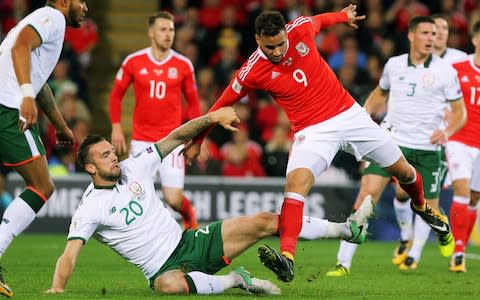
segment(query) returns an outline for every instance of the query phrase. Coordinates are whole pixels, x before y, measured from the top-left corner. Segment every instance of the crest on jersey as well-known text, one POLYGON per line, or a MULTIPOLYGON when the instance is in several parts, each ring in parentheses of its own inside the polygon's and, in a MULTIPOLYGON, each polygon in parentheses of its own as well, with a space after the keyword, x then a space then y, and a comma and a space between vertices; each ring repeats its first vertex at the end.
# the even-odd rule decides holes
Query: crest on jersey
POLYGON ((286 66, 291 66, 293 62, 291 57, 289 57, 284 63, 283 61, 283 65, 286 66))
POLYGON ((423 78, 423 84, 424 88, 428 88, 432 87, 435 82, 435 76, 433 74, 427 73, 429 74, 425 74, 423 78))
POLYGON ((309 49, 303 42, 299 42, 295 47, 295 48, 299 53, 302 56, 304 56, 308 54, 309 53, 309 49))
POLYGON ((168 78, 172 79, 176 79, 178 76, 178 72, 176 68, 172 67, 168 69, 168 78))
POLYGON ((138 183, 136 182, 130 183, 129 190, 137 196, 141 196, 143 194, 143 190, 142 186, 138 183))

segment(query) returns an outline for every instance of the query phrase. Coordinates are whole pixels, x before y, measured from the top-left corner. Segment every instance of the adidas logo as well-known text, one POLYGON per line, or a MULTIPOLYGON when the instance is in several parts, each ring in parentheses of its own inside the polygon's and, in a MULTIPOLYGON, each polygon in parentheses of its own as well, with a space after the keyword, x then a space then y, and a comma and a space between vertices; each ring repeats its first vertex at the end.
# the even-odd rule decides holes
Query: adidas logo
POLYGON ((273 71, 272 70, 271 79, 273 79, 277 78, 280 74, 279 72, 273 71))
POLYGON ((470 81, 467 75, 465 75, 459 80, 463 83, 468 83, 470 81))
POLYGON ((141 75, 148 75, 148 70, 146 68, 142 68, 139 73, 141 75))

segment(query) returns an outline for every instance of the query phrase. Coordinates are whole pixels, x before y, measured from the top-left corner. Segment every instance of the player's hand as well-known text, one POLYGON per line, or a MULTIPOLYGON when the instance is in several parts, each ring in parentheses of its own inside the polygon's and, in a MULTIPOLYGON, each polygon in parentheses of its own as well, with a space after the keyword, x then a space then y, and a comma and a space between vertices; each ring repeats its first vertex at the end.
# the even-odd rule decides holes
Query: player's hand
POLYGON ((190 142, 190 143, 186 145, 183 151, 183 154, 185 159, 185 163, 190 166, 195 159, 197 158, 200 153, 201 147, 201 145, 197 143, 194 143, 190 142))
POLYGON ((74 140, 74 135, 70 128, 66 127, 64 129, 60 130, 56 130, 56 134, 57 142, 62 145, 73 145, 75 138, 74 140))
POLYGON ((19 126, 20 128, 23 132, 28 129, 32 127, 36 124, 38 115, 36 103, 34 98, 26 97, 27 98, 23 98, 23 100, 20 106, 19 113, 19 126))
POLYGON ((121 125, 118 123, 112 125, 111 141, 118 155, 121 155, 127 152, 127 146, 124 134, 121 125))
POLYGON ((443 130, 438 129, 434 131, 431 137, 430 142, 433 144, 440 145, 445 144, 448 140, 449 137, 447 133, 443 130))
POLYGON ((231 126, 240 122, 240 120, 236 114, 235 110, 231 107, 223 107, 215 111, 209 113, 209 116, 212 122, 220 125, 226 129, 230 131, 235 132, 239 130, 233 126, 231 126))
POLYGON ((46 291, 45 292, 45 293, 52 294, 64 293, 65 292, 63 288, 55 288, 53 287, 51 288, 46 291))
POLYGON ((349 4, 349 5, 341 10, 341 12, 345 12, 347 14, 348 18, 348 25, 353 28, 357 29, 358 27, 356 23, 358 21, 364 20, 366 17, 365 15, 359 16, 357 16, 356 7, 358 6, 351 4, 349 4))

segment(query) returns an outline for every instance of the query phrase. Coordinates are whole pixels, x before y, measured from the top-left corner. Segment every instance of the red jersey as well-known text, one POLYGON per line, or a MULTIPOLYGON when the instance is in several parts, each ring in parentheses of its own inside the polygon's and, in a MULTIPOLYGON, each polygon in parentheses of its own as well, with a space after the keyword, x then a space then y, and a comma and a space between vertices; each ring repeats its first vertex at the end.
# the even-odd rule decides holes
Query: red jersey
POLYGON ((461 142, 472 147, 480 148, 480 141, 479 137, 480 129, 480 67, 475 65, 473 59, 473 55, 470 55, 468 59, 452 65, 457 71, 467 111, 467 120, 465 126, 453 135, 449 140, 461 142))
POLYGON ((347 22, 349 17, 344 13, 327 13, 310 17, 299 17, 286 25, 286 30, 288 34, 288 48, 281 62, 277 64, 272 64, 259 48, 250 57, 242 66, 211 110, 215 110, 221 107, 231 105, 247 94, 251 89, 266 90, 285 111, 295 132, 307 127, 329 119, 350 108, 355 101, 342 86, 334 73, 317 51, 314 38, 322 28, 336 23, 347 22))
POLYGON ((155 142, 169 134, 174 129, 182 124, 182 92, 187 102, 187 111, 189 119, 200 116, 200 105, 197 92, 193 65, 189 59, 172 50, 164 60, 160 61, 155 60, 151 53, 151 48, 147 48, 129 55, 124 61, 116 76, 110 100, 110 118, 112 123, 119 123, 121 118, 121 102, 125 93, 132 81, 134 85, 135 103, 133 122, 132 139, 142 141, 155 142))

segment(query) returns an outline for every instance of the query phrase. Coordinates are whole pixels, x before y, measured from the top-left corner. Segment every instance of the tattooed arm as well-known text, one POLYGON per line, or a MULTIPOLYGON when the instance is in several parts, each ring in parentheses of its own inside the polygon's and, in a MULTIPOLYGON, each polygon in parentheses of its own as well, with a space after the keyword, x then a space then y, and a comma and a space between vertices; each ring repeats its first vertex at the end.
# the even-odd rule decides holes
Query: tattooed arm
POLYGON ((167 156, 172 151, 178 146, 187 142, 204 130, 212 125, 218 124, 230 131, 237 131, 237 129, 231 125, 239 122, 237 115, 232 107, 224 107, 192 120, 179 127, 173 131, 167 136, 156 143, 157 148, 163 157, 167 156))
POLYGON ((59 143, 64 144, 68 143, 72 143, 74 139, 73 134, 68 127, 57 106, 51 88, 45 83, 39 92, 36 97, 36 101, 39 107, 47 117, 52 124, 56 130, 56 135, 59 143))

